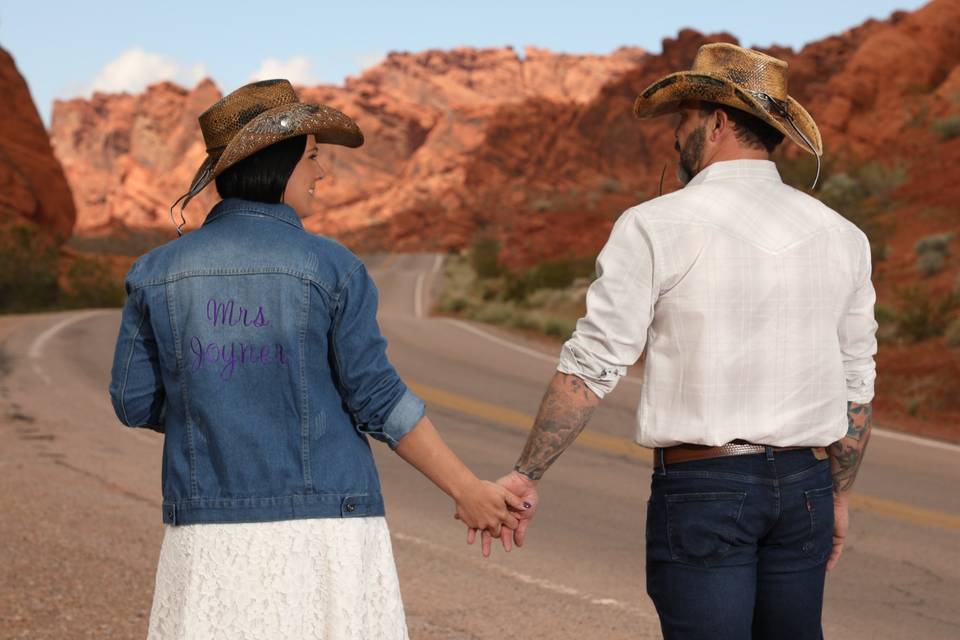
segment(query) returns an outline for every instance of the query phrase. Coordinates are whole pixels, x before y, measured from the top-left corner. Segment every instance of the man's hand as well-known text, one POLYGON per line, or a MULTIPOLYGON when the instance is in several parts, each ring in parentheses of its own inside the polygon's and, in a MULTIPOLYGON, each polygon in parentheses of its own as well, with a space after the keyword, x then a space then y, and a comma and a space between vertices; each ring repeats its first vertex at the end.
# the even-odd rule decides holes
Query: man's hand
MULTIPOLYGON (((517 518, 519 525, 510 532, 502 533, 500 539, 504 550, 510 552, 514 544, 519 547, 523 546, 527 527, 534 516, 539 505, 539 501, 536 482, 517 472, 513 471, 497 480, 497 484, 503 487, 510 493, 518 497, 521 501, 521 510, 513 510, 513 515, 517 518)), ((482 552, 485 557, 489 556, 492 549, 492 534, 488 531, 481 531, 481 546, 482 552)), ((467 543, 472 545, 475 541, 479 529, 469 528, 467 536, 467 543)))
MULTIPOLYGON (((524 510, 524 501, 502 486, 486 481, 481 481, 469 490, 458 496, 455 518, 463 521, 474 535, 477 530, 482 530, 485 541, 482 550, 485 557, 489 556, 491 543, 486 542, 494 538, 512 538, 513 532, 520 524, 516 514, 524 510), (512 532, 503 534, 501 530, 504 525, 512 532)), ((472 542, 468 533, 468 543, 472 542)))
POLYGON ((842 553, 845 538, 847 534, 849 523, 848 498, 847 494, 838 494, 834 493, 834 520, 833 547, 826 567, 827 571, 832 570, 836 565, 842 553))
POLYGON ((834 486, 834 521, 833 548, 827 564, 827 571, 832 570, 836 566, 842 551, 849 524, 849 516, 848 505, 850 492, 864 455, 872 430, 872 404, 859 404, 848 401, 848 431, 845 437, 831 445, 828 449, 834 486))

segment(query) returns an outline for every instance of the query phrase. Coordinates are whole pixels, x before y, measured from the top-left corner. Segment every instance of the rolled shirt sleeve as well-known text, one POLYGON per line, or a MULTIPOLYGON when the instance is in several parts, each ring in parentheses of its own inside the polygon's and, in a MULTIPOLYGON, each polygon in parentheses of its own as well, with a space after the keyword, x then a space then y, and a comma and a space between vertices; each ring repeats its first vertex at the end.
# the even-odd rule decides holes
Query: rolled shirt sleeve
POLYGON ((577 376, 600 398, 613 390, 630 365, 634 364, 643 352, 658 293, 652 241, 642 224, 641 207, 635 207, 624 213, 616 223, 607 242, 597 260, 597 278, 589 287, 586 298, 586 315, 578 321, 573 336, 562 346, 558 371, 577 376))
POLYGON ((331 342, 342 395, 358 430, 395 448, 403 437, 412 430, 425 413, 424 403, 407 388, 386 356, 386 342, 381 333, 376 318, 378 302, 378 291, 362 263, 350 275, 341 292, 331 331, 331 342))
POLYGON ((878 327, 874 313, 876 295, 871 279, 871 259, 869 242, 864 234, 862 240, 863 249, 861 253, 861 275, 859 282, 850 299, 846 313, 841 317, 838 334, 842 357, 847 390, 847 401, 861 404, 869 403, 873 400, 876 375, 875 356, 877 352, 876 332, 878 327))

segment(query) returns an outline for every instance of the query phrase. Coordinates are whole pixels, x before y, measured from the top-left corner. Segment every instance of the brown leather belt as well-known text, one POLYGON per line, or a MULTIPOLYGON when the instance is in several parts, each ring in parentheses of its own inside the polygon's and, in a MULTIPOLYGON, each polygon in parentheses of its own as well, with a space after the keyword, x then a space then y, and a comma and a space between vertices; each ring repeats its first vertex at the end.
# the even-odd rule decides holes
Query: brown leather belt
MULTIPOLYGON (((664 448, 654 449, 654 469, 660 469, 661 459, 664 464, 669 464, 720 457, 765 453, 766 446, 737 440, 718 446, 682 444, 664 448)), ((827 458, 827 453, 824 447, 808 447, 794 446, 792 447, 771 447, 775 453, 796 450, 809 449, 819 461, 827 458)))

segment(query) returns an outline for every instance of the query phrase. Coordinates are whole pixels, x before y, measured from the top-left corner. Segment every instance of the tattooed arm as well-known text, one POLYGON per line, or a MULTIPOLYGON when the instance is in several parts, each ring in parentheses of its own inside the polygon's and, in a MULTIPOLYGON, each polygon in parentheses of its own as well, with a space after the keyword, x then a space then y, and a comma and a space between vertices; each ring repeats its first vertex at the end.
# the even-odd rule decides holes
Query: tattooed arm
MULTIPOLYGON (((500 538, 505 550, 509 551, 512 543, 522 547, 527 528, 539 505, 537 485, 544 473, 575 440, 584 429, 600 399, 579 377, 558 371, 553 377, 543 398, 533 427, 522 452, 512 472, 496 481, 521 499, 525 507, 523 511, 514 513, 520 522, 511 539, 510 531, 500 538)), ((488 532, 483 533, 484 554, 488 553, 491 542, 488 532)), ((472 542, 475 532, 468 533, 468 542, 472 542)))
POLYGON ((574 441, 584 429, 599 401, 598 396, 591 391, 581 379, 573 375, 557 372, 554 376, 543 398, 533 427, 514 470, 530 480, 538 481, 545 472, 574 441))
POLYGON ((848 402, 848 430, 846 436, 834 443, 828 449, 834 484, 834 512, 835 517, 833 549, 826 568, 830 571, 836 564, 841 554, 849 523, 848 503, 850 491, 857 474, 870 438, 872 426, 872 405, 848 402))

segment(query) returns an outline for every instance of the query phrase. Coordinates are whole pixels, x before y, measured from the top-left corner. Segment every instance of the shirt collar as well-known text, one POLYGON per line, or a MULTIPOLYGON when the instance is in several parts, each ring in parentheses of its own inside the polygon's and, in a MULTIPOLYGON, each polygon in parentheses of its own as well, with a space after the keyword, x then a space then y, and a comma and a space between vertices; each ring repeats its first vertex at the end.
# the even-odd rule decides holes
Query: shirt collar
POLYGON ((234 198, 228 198, 216 204, 204 220, 203 226, 225 216, 236 213, 251 215, 259 215, 271 217, 301 229, 303 228, 302 222, 293 208, 283 203, 271 204, 234 198))
POLYGON ((717 162, 711 164, 699 172, 687 185, 690 186, 716 180, 733 179, 755 179, 782 182, 782 179, 773 161, 767 160, 742 159, 717 162))

